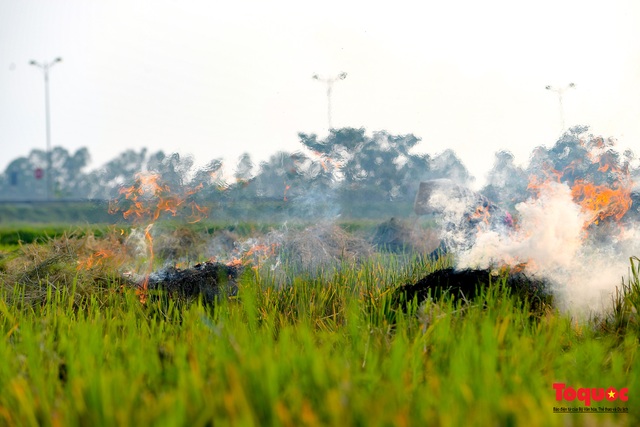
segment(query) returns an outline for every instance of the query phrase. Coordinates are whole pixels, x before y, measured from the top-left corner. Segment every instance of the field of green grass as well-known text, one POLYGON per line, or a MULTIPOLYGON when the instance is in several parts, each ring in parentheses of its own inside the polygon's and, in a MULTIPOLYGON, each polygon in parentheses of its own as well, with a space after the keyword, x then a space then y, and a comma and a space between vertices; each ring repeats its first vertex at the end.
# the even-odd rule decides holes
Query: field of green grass
MULTIPOLYGON (((610 313, 579 320, 548 306, 533 309, 530 303, 510 294, 499 279, 472 301, 460 301, 448 296, 419 305, 413 301, 404 311, 393 297, 395 288, 448 265, 447 258, 435 262, 418 255, 373 254, 365 260, 304 272, 283 263, 278 270, 247 265, 238 280, 238 294, 217 299, 214 305, 180 299, 151 296, 143 305, 135 290, 123 284, 120 273, 108 262, 91 269, 80 269, 76 249, 111 241, 108 231, 93 237, 84 232, 19 244, 3 251, 0 271, 0 426, 143 426, 320 426, 324 425, 399 426, 433 425, 446 426, 545 426, 640 425, 639 326, 637 313, 640 308, 640 268, 637 260, 630 260, 631 277, 612 300, 610 313), (580 399, 557 401, 554 382, 575 388, 628 388, 628 400, 592 401, 588 408, 580 399), (589 408, 624 412, 586 413, 589 408), (556 407, 576 413, 554 413, 556 407)), ((255 226, 242 231, 247 234, 262 228, 255 226)))

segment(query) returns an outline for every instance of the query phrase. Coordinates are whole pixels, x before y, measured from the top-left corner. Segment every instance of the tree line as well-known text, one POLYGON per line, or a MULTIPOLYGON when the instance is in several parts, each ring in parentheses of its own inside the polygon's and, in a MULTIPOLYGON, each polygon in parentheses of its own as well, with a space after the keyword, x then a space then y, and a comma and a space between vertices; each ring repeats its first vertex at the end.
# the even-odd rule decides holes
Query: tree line
MULTIPOLYGON (((73 152, 57 146, 51 152, 53 198, 57 200, 81 199, 110 200, 120 197, 120 189, 134 184, 138 173, 145 172, 156 174, 163 185, 175 192, 191 192, 198 187, 196 197, 200 202, 275 200, 292 202, 306 214, 313 210, 333 209, 338 213, 352 206, 363 206, 372 202, 412 202, 421 181, 446 177, 461 185, 469 185, 474 179, 454 151, 450 150, 434 155, 414 152, 420 139, 412 134, 394 135, 384 131, 368 133, 362 128, 332 129, 323 140, 315 134, 299 133, 300 150, 293 152, 276 151, 268 160, 256 164, 249 153, 242 154, 233 165, 226 165, 222 158, 213 159, 204 167, 195 170, 193 158, 159 151, 152 153, 146 149, 125 151, 98 169, 88 171, 90 155, 86 147, 73 152)), ((568 130, 549 148, 542 146, 533 149, 528 166, 518 166, 512 153, 505 151, 496 153, 493 166, 481 191, 490 200, 510 208, 530 195, 528 186, 533 176, 543 180, 555 172, 557 179, 573 183, 579 179, 589 179, 595 184, 614 184, 624 173, 631 178, 639 176, 634 155, 630 150, 619 154, 614 148, 614 141, 589 134, 587 126, 577 126, 568 130)), ((0 176, 0 200, 39 200, 47 197, 46 174, 35 175, 47 167, 46 151, 34 149, 29 155, 12 161, 0 176)))
MULTIPOLYGON (((221 158, 211 160, 205 167, 195 170, 193 158, 172 153, 127 150, 97 169, 89 171, 90 153, 86 147, 71 152, 60 146, 51 150, 51 164, 52 194, 54 199, 111 199, 118 196, 120 187, 131 185, 135 180, 136 174, 143 172, 158 174, 165 185, 177 189, 202 185, 201 195, 208 197, 262 198, 269 199, 301 199, 313 194, 325 197, 328 193, 337 198, 368 200, 372 198, 387 200, 410 200, 414 195, 420 180, 441 177, 451 177, 464 184, 473 178, 452 150, 433 156, 411 152, 420 139, 412 135, 393 135, 383 131, 368 135, 363 128, 332 129, 326 138, 320 140, 316 134, 299 134, 301 149, 295 152, 277 151, 266 161, 256 164, 249 153, 242 154, 235 164, 227 166, 221 158), (233 173, 222 173, 230 168, 233 173)), ((47 176, 44 172, 47 164, 47 152, 35 148, 29 155, 13 160, 0 176, 0 200, 39 200, 47 197, 47 176)))

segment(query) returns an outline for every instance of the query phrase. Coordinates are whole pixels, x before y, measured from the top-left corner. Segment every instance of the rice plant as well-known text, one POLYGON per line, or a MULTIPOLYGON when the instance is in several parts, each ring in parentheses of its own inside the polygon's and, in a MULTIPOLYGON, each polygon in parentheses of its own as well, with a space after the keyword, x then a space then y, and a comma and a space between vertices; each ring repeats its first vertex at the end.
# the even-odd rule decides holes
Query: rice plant
MULTIPOLYGON (((468 301, 446 294, 424 301, 414 300, 401 309, 392 296, 394 289, 448 266, 446 259, 435 262, 423 256, 382 254, 357 263, 344 259, 305 273, 285 260, 278 275, 267 266, 255 269, 247 266, 237 280, 237 294, 218 297, 213 304, 169 298, 149 298, 142 304, 134 286, 125 282, 113 265, 106 262, 85 270, 76 268, 84 247, 101 247, 107 236, 90 242, 69 237, 26 248, 4 265, 0 295, 0 426, 189 425, 293 426, 306 425, 529 425, 635 425, 639 422, 638 329, 636 316, 640 293, 638 259, 631 259, 631 279, 622 286, 605 329, 602 319, 583 322, 553 308, 531 310, 532 302, 499 285, 485 288, 468 301), (578 397, 557 399, 554 383, 574 388, 628 388, 628 400, 594 401, 587 407, 578 397), (56 254, 66 254, 46 264, 56 254)), ((117 239, 107 243, 117 247, 117 239)))

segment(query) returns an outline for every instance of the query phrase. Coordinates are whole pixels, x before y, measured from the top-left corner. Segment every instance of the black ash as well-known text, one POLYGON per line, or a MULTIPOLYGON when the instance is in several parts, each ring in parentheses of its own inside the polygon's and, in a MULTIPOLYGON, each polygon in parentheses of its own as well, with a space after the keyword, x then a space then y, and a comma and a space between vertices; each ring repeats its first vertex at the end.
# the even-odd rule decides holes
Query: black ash
POLYGON ((237 279, 241 271, 241 267, 212 262, 204 262, 190 268, 182 269, 174 267, 169 267, 153 273, 148 278, 147 288, 151 291, 157 290, 164 291, 171 297, 202 298, 203 302, 209 304, 214 302, 217 297, 227 295, 235 295, 237 291, 237 279))
POLYGON ((436 300, 447 294, 464 301, 468 302, 481 295, 486 288, 492 286, 497 286, 504 280, 505 287, 509 289, 512 295, 522 299, 527 299, 532 303, 532 307, 551 302, 549 291, 550 285, 547 281, 530 277, 523 273, 508 273, 506 277, 492 274, 491 270, 479 269, 467 269, 457 270, 453 268, 448 268, 433 272, 412 284, 406 284, 397 288, 394 292, 393 300, 404 307, 415 298, 419 304, 430 298, 436 300))

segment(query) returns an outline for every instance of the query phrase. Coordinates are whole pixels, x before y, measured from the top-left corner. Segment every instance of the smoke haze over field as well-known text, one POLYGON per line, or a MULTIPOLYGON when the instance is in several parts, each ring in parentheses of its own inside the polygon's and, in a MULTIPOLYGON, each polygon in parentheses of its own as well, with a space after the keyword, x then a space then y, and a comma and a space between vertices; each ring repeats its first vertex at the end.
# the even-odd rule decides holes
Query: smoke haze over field
POLYGON ((267 161, 274 152, 298 150, 297 132, 327 134, 327 86, 310 78, 315 73, 329 78, 345 70, 347 78, 333 85, 332 126, 385 130, 393 134, 412 133, 422 139, 414 151, 434 155, 452 148, 481 186, 496 151, 507 149, 513 152, 516 164, 524 164, 534 146, 553 144, 562 130, 557 96, 544 86, 564 87, 571 81, 578 85, 563 96, 566 125, 587 124, 597 134, 618 137, 621 147, 630 147, 640 141, 640 82, 638 77, 640 70, 640 7, 634 0, 513 2, 505 0, 446 2, 319 2, 309 5, 291 1, 260 2, 247 0, 229 3, 156 1, 124 2, 36 1, 28 2, 6 1, 0 4, 0 137, 3 150, 0 171, 13 159, 45 146, 44 95, 42 71, 28 65, 29 60, 50 61, 59 56, 64 60, 51 69, 51 144, 74 151, 87 146, 93 157, 89 167, 97 168, 127 149, 190 153, 200 166, 220 157, 232 165, 243 152, 250 152, 256 162, 267 161))
POLYGON ((615 287, 620 285, 620 278, 628 271, 629 257, 637 253, 640 248, 637 243, 638 225, 634 224, 616 239, 616 247, 612 246, 610 241, 603 242, 596 239, 585 239, 584 224, 588 217, 573 200, 569 187, 565 184, 549 183, 538 196, 516 205, 516 214, 519 219, 519 227, 515 230, 484 230, 478 233, 474 246, 460 255, 458 268, 489 268, 502 265, 514 267, 524 264, 526 273, 549 280, 561 308, 580 312, 599 311, 609 307, 615 287))
POLYGON ((611 298, 622 277, 628 273, 630 257, 637 256, 640 250, 639 199, 637 183, 639 169, 633 165, 634 154, 628 151, 622 154, 614 150, 614 141, 579 132, 584 129, 574 128, 549 149, 537 148, 532 155, 532 162, 526 170, 513 166, 509 153, 499 153, 488 184, 483 191, 488 198, 484 199, 469 191, 463 192, 440 185, 424 206, 438 209, 444 241, 455 255, 457 268, 478 268, 487 269, 509 267, 549 281, 560 307, 578 313, 600 312, 610 306, 611 298))
MULTIPOLYGON (((640 138, 640 4, 635 0, 514 2, 506 0, 446 2, 317 2, 312 5, 292 1, 182 2, 159 0, 94 2, 37 0, 0 2, 0 171, 19 158, 1 179, 2 198, 44 198, 48 190, 40 181, 34 185, 34 170, 46 163, 43 70, 29 65, 32 59, 42 64, 63 57, 50 71, 51 130, 57 197, 110 198, 142 171, 157 173, 162 186, 181 189, 195 203, 199 199, 230 201, 289 201, 290 212, 308 216, 367 211, 373 201, 402 201, 408 206, 421 180, 447 178, 478 191, 499 208, 494 214, 514 213, 520 227, 511 231, 502 218, 468 240, 466 202, 443 216, 450 245, 459 247, 461 266, 529 261, 528 268, 562 283, 582 283, 582 292, 559 293, 567 305, 591 306, 599 291, 612 289, 593 273, 572 269, 580 266, 597 267, 601 273, 635 249, 633 224, 605 241, 586 236, 585 219, 606 225, 602 209, 585 214, 586 207, 599 204, 586 191, 627 191, 621 199, 630 198, 630 187, 615 180, 623 169, 638 175, 637 159, 624 149, 636 146, 640 138), (564 176, 533 195, 526 186, 549 179, 559 171, 564 176), (334 81, 330 107, 326 82, 343 72, 348 76, 334 81), (575 125, 584 125, 599 138, 583 137, 584 128, 563 132, 575 125), (200 194, 190 193, 200 183, 205 187, 200 194), (619 141, 614 152, 608 136, 619 141), (572 301, 579 293, 585 300, 572 301)), ((481 228, 483 209, 471 223, 481 228)), ((640 217, 635 203, 628 217, 640 217)))

